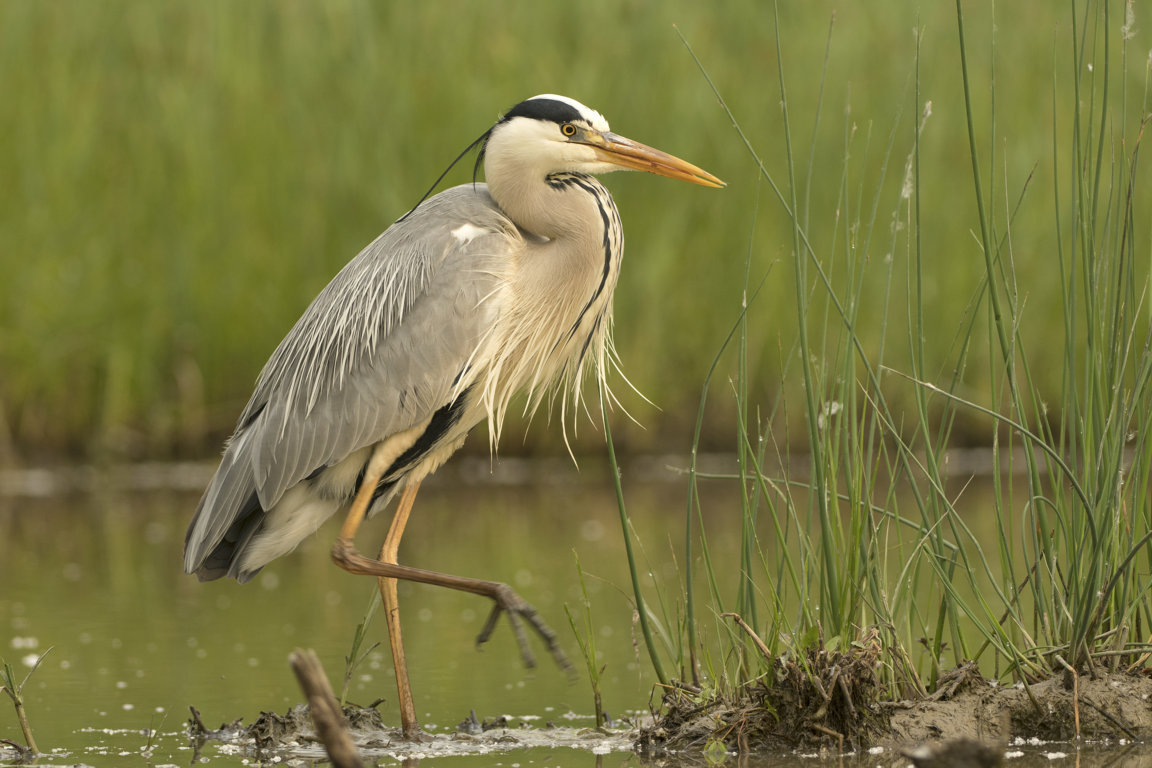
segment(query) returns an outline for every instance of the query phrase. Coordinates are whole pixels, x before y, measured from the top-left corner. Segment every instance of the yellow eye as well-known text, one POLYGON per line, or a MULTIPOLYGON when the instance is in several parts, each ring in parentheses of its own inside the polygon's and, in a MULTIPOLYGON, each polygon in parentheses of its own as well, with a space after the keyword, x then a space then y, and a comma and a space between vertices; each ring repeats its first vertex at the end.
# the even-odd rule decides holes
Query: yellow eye
POLYGON ((576 127, 570 123, 566 123, 561 126, 561 130, 564 135, 570 137, 575 135, 577 131, 576 127))

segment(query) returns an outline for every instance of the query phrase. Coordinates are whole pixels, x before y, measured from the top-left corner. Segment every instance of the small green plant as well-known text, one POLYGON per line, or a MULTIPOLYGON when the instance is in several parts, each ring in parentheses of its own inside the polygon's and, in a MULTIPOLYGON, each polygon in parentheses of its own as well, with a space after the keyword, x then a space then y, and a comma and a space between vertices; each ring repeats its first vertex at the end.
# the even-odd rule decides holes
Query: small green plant
POLYGON ((141 751, 142 755, 147 758, 151 757, 156 746, 156 740, 168 716, 168 712, 166 708, 159 719, 159 723, 155 723, 155 718, 152 718, 152 722, 146 732, 146 742, 141 751))
POLYGON ((566 603, 564 608, 575 637, 585 660, 593 693, 596 728, 601 729, 606 725, 602 704, 600 680, 605 667, 598 665, 595 636, 591 612, 591 602, 588 596, 583 570, 580 566, 579 557, 574 549, 573 554, 581 588, 583 615, 583 631, 578 627, 576 618, 570 607, 566 603))
POLYGON ((16 683, 16 677, 11 666, 4 660, 0 669, 0 689, 12 700, 21 730, 28 748, 32 754, 38 754, 39 750, 34 740, 25 710, 22 692, 29 679, 52 649, 50 646, 35 661, 21 682, 16 683))
POLYGON ((340 704, 342 708, 346 705, 351 681, 356 670, 380 643, 376 642, 361 651, 364 644, 369 626, 376 610, 381 603, 378 590, 374 587, 363 619, 356 627, 349 652, 345 657, 345 666, 343 686, 340 698, 340 704))

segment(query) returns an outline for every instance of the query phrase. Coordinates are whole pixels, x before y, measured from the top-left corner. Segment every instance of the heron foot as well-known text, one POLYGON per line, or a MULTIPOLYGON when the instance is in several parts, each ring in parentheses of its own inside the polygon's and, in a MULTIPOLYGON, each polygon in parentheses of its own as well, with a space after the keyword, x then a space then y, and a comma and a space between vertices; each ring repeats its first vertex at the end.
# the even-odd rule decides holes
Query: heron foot
POLYGON ((506 584, 500 583, 492 583, 493 590, 489 595, 495 604, 476 640, 477 649, 489 640, 501 614, 506 613, 517 641, 524 665, 529 668, 536 667, 536 660, 528 641, 524 626, 525 621, 543 641, 558 666, 570 677, 574 676, 574 670, 557 639, 556 633, 542 620, 533 606, 528 603, 506 584))
POLYGON ((357 551, 352 541, 340 536, 333 545, 331 555, 336 564, 350 573, 406 580, 454 589, 488 597, 495 603, 476 641, 478 647, 488 641, 500 616, 506 613, 517 641, 525 667, 532 668, 536 667, 536 660, 529 644, 524 625, 525 621, 543 641, 556 663, 570 678, 575 675, 574 669, 560 646, 555 633, 539 616, 535 609, 506 584, 450 575, 367 558, 357 551))

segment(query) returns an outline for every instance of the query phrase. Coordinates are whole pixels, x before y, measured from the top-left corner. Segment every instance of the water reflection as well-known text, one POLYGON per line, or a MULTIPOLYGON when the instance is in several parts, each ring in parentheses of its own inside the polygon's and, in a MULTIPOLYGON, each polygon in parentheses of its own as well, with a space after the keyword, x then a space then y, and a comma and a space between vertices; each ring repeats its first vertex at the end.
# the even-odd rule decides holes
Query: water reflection
MULTIPOLYGON (((11 662, 53 648, 26 691, 28 710, 39 745, 78 749, 92 742, 93 729, 118 740, 146 742, 145 729, 179 733, 190 705, 197 706, 209 726, 241 716, 249 723, 263 710, 283 711, 302 699, 286 659, 296 646, 314 647, 339 692, 351 636, 376 588, 374 580, 352 576, 331 565, 327 553, 340 521, 333 521, 294 553, 271 564, 247 586, 224 580, 202 584, 181 572, 183 533, 199 496, 196 492, 156 490, 129 492, 113 488, 41 497, 0 498, 0 652, 11 662)), ((614 716, 647 706, 653 679, 635 639, 629 587, 613 490, 605 483, 587 480, 570 467, 545 484, 518 485, 451 478, 426 484, 404 540, 400 560, 423 567, 508 582, 536 607, 558 634, 578 669, 584 668, 563 609, 582 600, 573 552, 585 570, 602 666, 604 707, 614 716)), ((473 646, 490 606, 474 596, 401 581, 400 596, 417 711, 425 726, 448 730, 474 710, 483 718, 506 714, 535 724, 592 725, 592 694, 584 674, 570 680, 539 647, 540 667, 525 671, 506 625, 479 651, 473 646)), ((676 567, 669 536, 679 541, 685 501, 680 484, 644 483, 629 486, 629 503, 653 576, 675 583, 676 567)), ((394 679, 381 618, 370 633, 383 643, 350 678, 350 698, 364 705, 381 698, 385 722, 396 722, 394 679)), ((363 548, 371 550, 384 533, 385 521, 372 521, 363 529, 363 548)), ((11 714, 0 714, 0 733, 7 733, 11 714)))

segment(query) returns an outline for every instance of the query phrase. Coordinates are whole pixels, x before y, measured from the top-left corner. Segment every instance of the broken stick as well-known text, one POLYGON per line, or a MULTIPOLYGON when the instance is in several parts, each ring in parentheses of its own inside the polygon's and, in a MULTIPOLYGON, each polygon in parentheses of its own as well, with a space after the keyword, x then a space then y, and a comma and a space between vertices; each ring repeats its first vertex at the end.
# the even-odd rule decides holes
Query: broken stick
POLYGON ((334 768, 363 768, 363 764, 349 733, 347 723, 317 656, 314 651, 298 649, 290 655, 289 660, 308 702, 311 715, 318 736, 325 748, 334 768))

